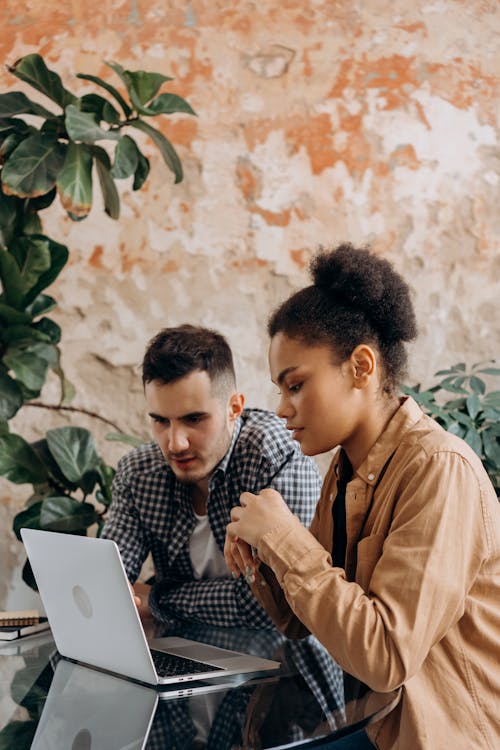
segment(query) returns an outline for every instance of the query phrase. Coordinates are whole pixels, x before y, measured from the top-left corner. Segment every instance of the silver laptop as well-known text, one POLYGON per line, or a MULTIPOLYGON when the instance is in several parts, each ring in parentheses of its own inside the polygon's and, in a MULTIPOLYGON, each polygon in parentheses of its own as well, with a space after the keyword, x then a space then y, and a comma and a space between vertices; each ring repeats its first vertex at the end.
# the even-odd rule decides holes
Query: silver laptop
POLYGON ((241 680, 280 669, 278 662, 177 637, 159 638, 148 644, 117 546, 114 541, 25 528, 20 531, 58 651, 64 657, 168 691, 173 686, 195 681, 227 682, 227 678, 238 675, 241 680))

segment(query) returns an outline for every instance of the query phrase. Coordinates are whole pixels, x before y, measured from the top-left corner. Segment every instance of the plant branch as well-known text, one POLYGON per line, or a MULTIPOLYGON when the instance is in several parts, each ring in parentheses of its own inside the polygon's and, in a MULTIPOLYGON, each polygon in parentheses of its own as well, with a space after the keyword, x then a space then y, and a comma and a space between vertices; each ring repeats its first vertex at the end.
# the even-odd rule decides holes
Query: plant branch
POLYGON ((23 406, 29 406, 57 411, 66 411, 83 414, 99 420, 112 427, 119 433, 123 433, 123 430, 113 422, 103 417, 99 414, 95 412, 82 408, 68 406, 45 404, 41 402, 27 401, 23 406))

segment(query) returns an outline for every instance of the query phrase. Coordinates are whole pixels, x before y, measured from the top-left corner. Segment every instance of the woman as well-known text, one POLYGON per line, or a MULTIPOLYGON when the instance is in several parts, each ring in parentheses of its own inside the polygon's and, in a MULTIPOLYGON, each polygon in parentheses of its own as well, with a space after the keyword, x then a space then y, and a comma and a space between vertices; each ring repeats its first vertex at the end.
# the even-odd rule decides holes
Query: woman
POLYGON ((269 319, 271 378, 280 388, 279 416, 283 417, 306 455, 316 455, 340 446, 328 471, 310 531, 304 528, 275 490, 243 494, 227 528, 226 561, 234 576, 245 571, 257 598, 286 634, 294 638, 311 631, 344 669, 379 692, 403 686, 402 700, 389 716, 360 735, 352 747, 409 750, 498 750, 500 746, 500 524, 497 497, 479 458, 462 440, 445 431, 409 398, 399 398, 396 390, 407 365, 404 344, 417 334, 408 286, 388 262, 365 250, 342 244, 335 251, 319 253, 311 265, 313 284, 291 296, 269 319))

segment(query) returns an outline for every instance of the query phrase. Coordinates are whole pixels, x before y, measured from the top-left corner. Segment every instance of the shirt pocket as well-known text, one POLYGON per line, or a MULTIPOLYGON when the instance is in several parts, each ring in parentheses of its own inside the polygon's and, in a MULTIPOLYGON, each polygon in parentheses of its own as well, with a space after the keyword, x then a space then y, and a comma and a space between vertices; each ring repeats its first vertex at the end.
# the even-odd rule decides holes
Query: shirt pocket
POLYGON ((364 538, 357 544, 356 582, 361 586, 366 593, 368 593, 373 572, 378 561, 381 557, 386 535, 382 533, 377 533, 364 538))

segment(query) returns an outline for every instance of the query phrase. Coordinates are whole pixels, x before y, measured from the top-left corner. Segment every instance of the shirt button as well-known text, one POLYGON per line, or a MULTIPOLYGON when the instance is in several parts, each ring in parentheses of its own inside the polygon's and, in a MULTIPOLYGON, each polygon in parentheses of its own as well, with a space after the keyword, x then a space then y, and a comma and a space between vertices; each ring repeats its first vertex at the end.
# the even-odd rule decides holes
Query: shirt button
POLYGON ((376 476, 372 473, 369 473, 367 477, 368 479, 368 480, 372 481, 375 477, 376 476))

